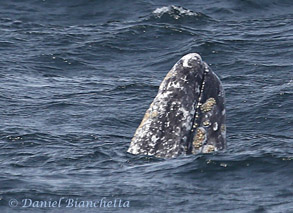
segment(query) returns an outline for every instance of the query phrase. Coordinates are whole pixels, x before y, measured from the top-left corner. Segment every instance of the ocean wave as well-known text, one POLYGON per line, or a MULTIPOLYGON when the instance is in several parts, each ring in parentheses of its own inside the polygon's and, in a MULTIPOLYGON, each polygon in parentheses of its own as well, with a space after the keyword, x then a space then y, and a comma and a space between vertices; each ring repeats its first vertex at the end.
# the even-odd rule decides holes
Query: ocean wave
POLYGON ((149 90, 150 89, 158 89, 159 87, 160 86, 149 84, 142 83, 136 82, 138 83, 132 83, 121 85, 116 86, 113 90, 114 91, 120 91, 131 90, 135 90, 141 88, 139 89, 144 89, 144 88, 149 90))
POLYGON ((178 19, 183 16, 197 16, 200 14, 195 12, 194 12, 188 9, 186 9, 180 6, 176 6, 172 5, 170 6, 166 6, 159 8, 155 9, 153 12, 154 15, 159 18, 163 16, 164 14, 168 14, 172 17, 176 19, 178 19))
POLYGON ((169 173, 178 174, 190 174, 200 172, 210 172, 240 170, 247 168, 247 169, 251 169, 251 168, 259 170, 269 169, 271 167, 287 166, 288 164, 292 164, 293 156, 289 154, 279 153, 273 153, 254 151, 256 152, 247 152, 231 154, 227 152, 222 153, 206 154, 202 154, 194 156, 185 156, 169 160, 165 160, 159 159, 153 157, 139 156, 129 156, 132 158, 128 160, 130 168, 126 168, 127 170, 135 168, 144 167, 144 174, 162 172, 168 170, 169 173))
POLYGON ((169 5, 171 6, 166 6, 158 8, 155 9, 152 13, 152 17, 156 18, 154 19, 167 20, 183 20, 187 18, 188 20, 188 18, 195 19, 193 18, 199 19, 203 17, 208 17, 202 13, 198 12, 194 12, 188 9, 187 9, 180 6, 169 5))
POLYGON ((257 1, 247 0, 238 0, 239 4, 240 5, 256 9, 264 9, 270 7, 282 6, 286 6, 291 5, 292 1, 288 0, 273 0, 275 1, 269 0, 261 0, 257 1))

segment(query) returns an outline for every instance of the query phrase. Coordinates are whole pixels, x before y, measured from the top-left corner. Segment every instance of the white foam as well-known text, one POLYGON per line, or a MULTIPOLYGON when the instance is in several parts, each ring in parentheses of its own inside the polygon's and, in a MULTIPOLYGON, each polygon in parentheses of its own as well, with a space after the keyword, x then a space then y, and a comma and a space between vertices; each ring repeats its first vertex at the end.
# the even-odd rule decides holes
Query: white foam
POLYGON ((172 6, 165 6, 160 8, 156 8, 153 12, 153 14, 159 18, 164 14, 169 13, 167 14, 174 15, 177 20, 181 15, 190 16, 197 16, 198 14, 182 7, 178 6, 170 5, 172 6), (178 11, 179 12, 179 16, 177 15, 175 15, 174 11, 178 11))
POLYGON ((170 12, 170 5, 169 7, 165 6, 164 7, 158 8, 153 11, 153 14, 157 15, 161 15, 168 12, 169 10, 170 12))

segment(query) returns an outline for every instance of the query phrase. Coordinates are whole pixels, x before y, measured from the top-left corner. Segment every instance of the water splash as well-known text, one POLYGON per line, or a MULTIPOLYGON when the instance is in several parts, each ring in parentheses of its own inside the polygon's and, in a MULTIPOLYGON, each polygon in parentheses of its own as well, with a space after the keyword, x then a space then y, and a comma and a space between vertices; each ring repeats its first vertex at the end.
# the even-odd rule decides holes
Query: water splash
POLYGON ((177 20, 185 16, 196 17, 200 15, 201 14, 192 11, 188 9, 184 8, 180 6, 176 6, 172 5, 171 6, 167 6, 161 7, 156 9, 152 12, 153 14, 156 18, 160 18, 164 16, 165 15, 167 15, 177 20))

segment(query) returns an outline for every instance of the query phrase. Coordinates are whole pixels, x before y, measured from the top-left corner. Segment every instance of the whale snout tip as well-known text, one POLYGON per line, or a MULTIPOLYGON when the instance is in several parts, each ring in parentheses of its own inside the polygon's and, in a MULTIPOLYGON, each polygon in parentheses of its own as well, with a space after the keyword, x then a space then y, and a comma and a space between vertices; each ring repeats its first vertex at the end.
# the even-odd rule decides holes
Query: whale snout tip
POLYGON ((202 59, 199 53, 189 53, 183 56, 184 57, 192 58, 198 60, 202 60, 202 59))
POLYGON ((183 67, 192 67, 191 64, 193 62, 202 63, 202 59, 200 55, 197 53, 191 53, 187 54, 180 59, 182 62, 183 67))

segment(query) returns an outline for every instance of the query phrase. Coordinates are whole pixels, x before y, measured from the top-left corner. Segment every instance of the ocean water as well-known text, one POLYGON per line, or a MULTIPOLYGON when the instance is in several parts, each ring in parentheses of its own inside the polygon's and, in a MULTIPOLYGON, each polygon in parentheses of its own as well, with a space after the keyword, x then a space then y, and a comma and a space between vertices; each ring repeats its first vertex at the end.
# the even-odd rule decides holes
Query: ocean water
POLYGON ((137 0, 133 1, 73 0, 66 1, 48 0, 21 0, 5 1, 1 0, 0 6, 0 212, 200 212, 293 212, 293 69, 293 2, 289 0, 239 0, 157 1, 137 0), (221 79, 226 93, 227 129, 227 150, 219 153, 185 156, 167 160, 143 156, 135 156, 126 152, 131 139, 143 116, 156 94, 161 81, 174 64, 184 55, 191 52, 198 52, 221 79))

